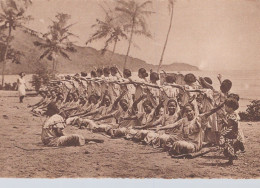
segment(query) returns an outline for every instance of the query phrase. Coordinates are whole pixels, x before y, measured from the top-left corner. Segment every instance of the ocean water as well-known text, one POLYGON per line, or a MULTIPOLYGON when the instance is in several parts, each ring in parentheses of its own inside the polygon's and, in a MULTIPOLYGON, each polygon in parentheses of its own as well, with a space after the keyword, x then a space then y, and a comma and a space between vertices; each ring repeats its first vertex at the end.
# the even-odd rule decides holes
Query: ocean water
MULTIPOLYGON (((222 80, 226 79, 230 79, 232 81, 232 85, 231 92, 234 93, 239 94, 240 98, 246 100, 253 100, 255 99, 260 100, 260 75, 259 71, 251 70, 253 71, 234 70, 236 71, 200 71, 192 72, 197 76, 206 77, 206 76, 211 78, 212 79, 214 88, 217 89, 221 86, 217 78, 217 75, 220 74, 222 75, 222 80)), ((182 73, 186 73, 188 72, 184 72, 182 73)))
MULTIPOLYGON (((241 100, 248 101, 253 100, 255 99, 260 100, 260 76, 259 72, 254 70, 250 71, 237 70, 233 71, 228 70, 226 71, 195 71, 191 73, 193 73, 197 76, 206 77, 206 76, 211 78, 213 82, 213 85, 215 89, 219 89, 220 85, 216 75, 220 74, 222 75, 222 79, 230 79, 232 82, 232 87, 231 92, 239 94, 241 100)), ((6 75, 5 78, 5 82, 9 83, 16 82, 19 76, 17 75, 6 75)), ((26 75, 25 78, 28 83, 28 87, 32 89, 30 82, 32 78, 32 75, 26 75)), ((189 72, 183 71, 178 72, 184 74, 190 73, 190 70, 189 72)), ((133 73, 133 76, 137 76, 137 73, 133 73)), ((1 75, 0 78, 1 80, 1 75)))

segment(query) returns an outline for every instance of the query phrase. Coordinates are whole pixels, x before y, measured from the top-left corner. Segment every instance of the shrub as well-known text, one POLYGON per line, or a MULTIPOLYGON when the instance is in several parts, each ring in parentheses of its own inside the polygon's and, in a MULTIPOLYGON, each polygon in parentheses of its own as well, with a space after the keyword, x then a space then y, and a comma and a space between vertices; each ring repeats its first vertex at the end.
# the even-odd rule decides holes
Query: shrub
POLYGON ((260 121, 260 100, 253 100, 250 105, 247 106, 247 108, 246 112, 239 112, 240 119, 243 121, 260 121))
POLYGON ((36 71, 36 75, 35 73, 32 77, 32 82, 31 80, 32 85, 35 89, 38 92, 40 88, 48 84, 50 80, 51 80, 55 78, 55 73, 51 70, 46 67, 48 66, 44 64, 40 64, 39 62, 39 66, 36 71))

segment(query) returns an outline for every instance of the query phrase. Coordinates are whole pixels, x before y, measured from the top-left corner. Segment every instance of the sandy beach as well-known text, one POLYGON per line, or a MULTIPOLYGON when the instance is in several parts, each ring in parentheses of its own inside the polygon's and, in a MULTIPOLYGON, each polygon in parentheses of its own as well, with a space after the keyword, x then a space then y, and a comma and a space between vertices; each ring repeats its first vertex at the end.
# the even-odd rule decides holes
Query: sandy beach
POLYGON ((112 139, 107 136, 97 133, 92 133, 86 130, 82 130, 69 126, 64 131, 68 133, 78 133, 90 138, 100 138, 106 141, 102 144, 90 144, 80 147, 52 148, 44 147, 41 141, 41 128, 44 118, 42 117, 35 117, 30 114, 30 110, 26 105, 36 103, 40 97, 27 97, 23 104, 18 103, 17 93, 9 91, 1 91, 0 96, 1 123, 0 130, 0 140, 1 144, 0 149, 0 177, 26 178, 30 177, 47 178, 98 178, 102 177, 127 178, 226 178, 260 178, 260 166, 259 159, 260 151, 259 147, 260 141, 260 123, 242 122, 241 126, 244 132, 246 139, 246 153, 240 154, 233 166, 224 166, 225 160, 222 153, 216 152, 194 159, 172 159, 167 153, 157 149, 122 139, 112 139))

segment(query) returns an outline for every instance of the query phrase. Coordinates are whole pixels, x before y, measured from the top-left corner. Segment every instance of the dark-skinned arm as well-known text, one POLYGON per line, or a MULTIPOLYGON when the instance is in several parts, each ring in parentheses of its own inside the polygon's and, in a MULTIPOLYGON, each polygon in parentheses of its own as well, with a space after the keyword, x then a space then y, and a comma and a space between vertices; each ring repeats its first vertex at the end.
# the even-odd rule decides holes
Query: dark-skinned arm
POLYGON ((142 101, 146 96, 147 95, 143 95, 137 99, 133 104, 132 107, 132 111, 134 112, 138 111, 137 106, 140 101, 141 103, 141 99, 142 101))
POLYGON ((124 90, 121 95, 117 98, 113 104, 113 109, 117 109, 119 101, 120 101, 127 92, 128 91, 124 90))
POLYGON ((116 113, 111 113, 109 114, 104 116, 100 118, 94 119, 94 121, 99 121, 107 119, 114 117, 114 114, 116 113))
POLYGON ((201 115, 205 117, 206 117, 206 118, 215 113, 223 107, 225 103, 223 103, 218 106, 210 110, 210 111, 203 114, 201 115))

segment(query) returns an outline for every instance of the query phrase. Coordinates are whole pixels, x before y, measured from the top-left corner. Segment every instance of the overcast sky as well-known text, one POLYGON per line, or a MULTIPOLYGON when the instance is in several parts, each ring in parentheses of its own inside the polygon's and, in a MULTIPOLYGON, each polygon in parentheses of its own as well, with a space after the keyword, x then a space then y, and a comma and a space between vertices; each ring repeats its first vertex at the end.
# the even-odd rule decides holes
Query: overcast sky
MULTIPOLYGON (((164 58, 164 64, 168 64, 174 62, 185 62, 206 70, 238 69, 251 70, 260 69, 260 0, 177 0, 174 9, 173 27, 170 35, 166 52, 164 58)), ((36 31, 46 32, 48 26, 57 12, 69 13, 72 16, 71 23, 78 22, 72 27, 71 31, 81 37, 75 40, 77 45, 83 46, 93 32, 91 25, 95 23, 96 18, 102 19, 104 16, 98 3, 103 4, 108 0, 33 0, 33 5, 29 9, 28 13, 34 17, 34 21, 31 21, 28 26, 36 31)), ((153 9, 156 13, 147 20, 154 39, 146 39, 142 37, 134 37, 134 41, 140 48, 132 48, 130 54, 131 56, 145 60, 147 63, 158 64, 168 28, 170 16, 168 12, 168 0, 153 0, 153 9)), ((127 42, 120 42, 117 47, 116 53, 125 54, 127 49, 127 42)), ((104 41, 94 42, 89 46, 99 49, 103 47, 104 41)))

